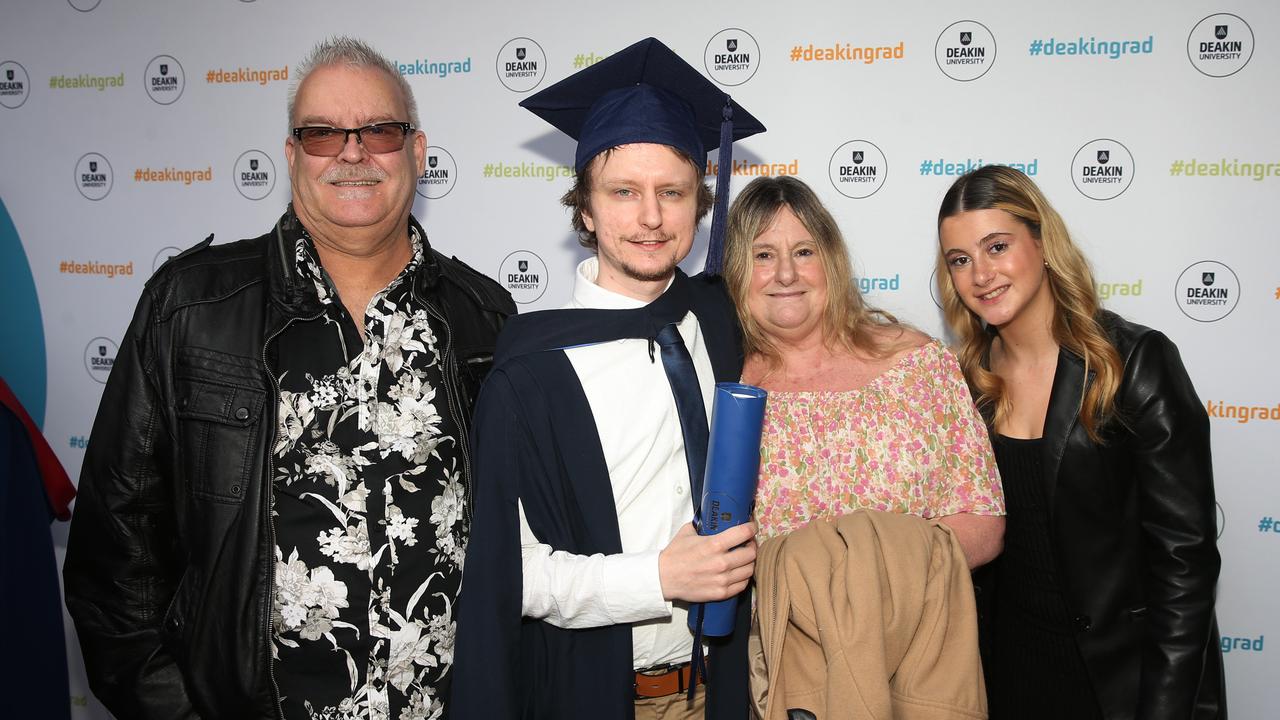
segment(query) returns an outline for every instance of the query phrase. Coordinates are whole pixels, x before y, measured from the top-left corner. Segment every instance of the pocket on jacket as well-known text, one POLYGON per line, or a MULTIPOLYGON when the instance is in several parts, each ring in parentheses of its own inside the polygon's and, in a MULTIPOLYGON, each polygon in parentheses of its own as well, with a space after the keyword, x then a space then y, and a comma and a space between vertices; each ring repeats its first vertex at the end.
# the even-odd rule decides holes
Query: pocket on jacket
POLYGON ((166 643, 175 657, 179 656, 178 650, 184 646, 186 622, 186 613, 189 608, 189 598, 192 592, 193 578, 193 568, 188 566, 179 580, 165 612, 161 626, 162 637, 166 638, 166 643))
POLYGON ((264 389, 248 386, 261 379, 249 360, 232 356, 211 357, 212 353, 206 350, 185 349, 179 355, 179 366, 175 381, 175 412, 178 422, 181 468, 190 492, 196 497, 226 503, 238 503, 242 501, 261 462, 258 452, 264 407, 267 395, 264 389))

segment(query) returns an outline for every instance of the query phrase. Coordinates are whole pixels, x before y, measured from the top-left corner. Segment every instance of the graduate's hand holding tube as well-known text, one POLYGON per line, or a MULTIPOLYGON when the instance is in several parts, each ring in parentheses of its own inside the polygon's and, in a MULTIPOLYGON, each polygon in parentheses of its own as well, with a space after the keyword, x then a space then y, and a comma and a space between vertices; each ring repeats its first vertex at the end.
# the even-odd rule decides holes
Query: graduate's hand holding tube
POLYGON ((691 523, 684 524, 659 556, 659 574, 664 599, 690 602, 713 602, 737 596, 745 589, 753 573, 756 555, 755 522, 747 522, 714 535, 704 536, 698 534, 691 523))
MULTIPOLYGON (((710 433, 702 493, 695 523, 700 534, 705 537, 724 536, 745 526, 756 527, 750 522, 758 478, 760 447, 767 394, 765 390, 747 384, 722 382, 716 384, 710 426, 710 433)), ((692 604, 687 622, 695 638, 728 636, 735 627, 737 594, 717 600, 692 604)))

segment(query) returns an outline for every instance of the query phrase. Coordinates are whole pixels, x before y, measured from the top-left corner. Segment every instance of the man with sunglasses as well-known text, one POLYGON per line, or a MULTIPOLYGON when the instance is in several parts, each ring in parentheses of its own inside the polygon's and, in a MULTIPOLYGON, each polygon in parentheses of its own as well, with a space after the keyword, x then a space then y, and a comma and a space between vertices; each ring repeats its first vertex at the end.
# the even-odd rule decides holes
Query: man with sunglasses
POLYGON ((427 146, 409 86, 386 59, 359 41, 341 38, 320 43, 301 67, 289 103, 290 134, 285 141, 293 201, 274 228, 259 238, 211 247, 211 238, 171 260, 149 281, 107 384, 84 463, 65 567, 66 593, 95 695, 118 717, 442 717, 453 659, 454 615, 470 521, 469 417, 477 389, 490 364, 497 331, 515 306, 498 284, 433 249, 410 211, 427 146))

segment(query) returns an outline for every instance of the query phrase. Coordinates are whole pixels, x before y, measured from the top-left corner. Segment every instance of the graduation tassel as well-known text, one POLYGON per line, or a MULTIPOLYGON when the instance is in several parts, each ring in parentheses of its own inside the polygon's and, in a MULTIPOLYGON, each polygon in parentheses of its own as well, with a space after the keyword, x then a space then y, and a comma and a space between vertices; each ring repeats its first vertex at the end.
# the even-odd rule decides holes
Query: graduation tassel
POLYGON ((715 202, 708 250, 704 270, 707 275, 720 275, 722 267, 732 161, 732 145, 734 124, 732 101, 726 94, 722 115, 717 173, 715 202))
MULTIPOLYGON (((705 603, 697 603, 690 606, 690 612, 695 614, 693 645, 693 652, 690 663, 690 682, 687 691, 687 703, 693 703, 699 679, 705 685, 707 684, 706 673, 706 662, 703 645, 703 626, 705 603)), ((695 500, 693 524, 695 529, 700 531, 702 525, 701 518, 701 503, 695 500)))
POLYGON ((694 634, 693 651, 690 664, 690 682, 687 691, 687 702, 692 703, 694 699, 696 688, 700 679, 706 686, 706 664, 703 649, 703 618, 704 604, 699 603, 692 609, 696 614, 696 630, 694 634))

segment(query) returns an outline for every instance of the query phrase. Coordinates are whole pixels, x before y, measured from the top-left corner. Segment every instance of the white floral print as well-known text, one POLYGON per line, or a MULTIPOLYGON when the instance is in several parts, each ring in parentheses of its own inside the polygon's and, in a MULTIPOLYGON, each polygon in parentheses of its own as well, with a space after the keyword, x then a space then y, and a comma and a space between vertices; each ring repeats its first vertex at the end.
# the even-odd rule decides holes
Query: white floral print
POLYGON ((326 312, 319 320, 288 329, 281 343, 279 420, 274 451, 276 492, 273 513, 277 527, 273 622, 273 654, 286 716, 304 713, 307 718, 425 720, 443 717, 439 686, 452 663, 454 636, 453 601, 460 586, 467 531, 466 492, 461 468, 458 429, 448 417, 438 339, 426 310, 414 306, 410 286, 423 254, 421 240, 414 235, 414 258, 396 280, 370 300, 365 313, 363 342, 352 331, 305 238, 297 244, 298 273, 313 284, 326 312), (292 675, 291 668, 304 657, 337 669, 342 678, 292 675), (285 358, 285 339, 303 347, 285 358), (360 352, 345 360, 346 347, 360 352), (326 369, 322 357, 335 361, 326 369))

